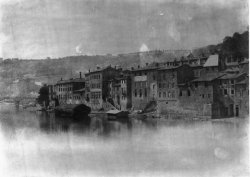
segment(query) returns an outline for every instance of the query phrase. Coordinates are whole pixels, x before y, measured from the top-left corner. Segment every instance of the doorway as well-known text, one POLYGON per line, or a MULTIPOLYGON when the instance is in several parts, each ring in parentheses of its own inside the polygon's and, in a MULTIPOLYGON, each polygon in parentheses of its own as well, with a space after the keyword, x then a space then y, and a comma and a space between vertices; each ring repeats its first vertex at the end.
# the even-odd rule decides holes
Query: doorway
POLYGON ((230 113, 229 111, 230 116, 234 116, 234 105, 232 104, 231 103, 229 109, 230 113))
POLYGON ((236 105, 235 112, 236 113, 235 116, 238 117, 239 115, 239 107, 240 106, 236 105))

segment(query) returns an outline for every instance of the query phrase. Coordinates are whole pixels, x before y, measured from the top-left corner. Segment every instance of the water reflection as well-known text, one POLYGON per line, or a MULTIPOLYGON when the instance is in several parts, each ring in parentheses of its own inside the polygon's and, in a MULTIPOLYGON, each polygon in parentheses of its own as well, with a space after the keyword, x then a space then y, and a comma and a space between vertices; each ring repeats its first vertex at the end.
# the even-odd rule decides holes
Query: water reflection
POLYGON ((65 117, 56 117, 52 114, 43 113, 15 112, 10 111, 8 112, 0 112, 0 144, 2 148, 0 151, 0 158, 5 159, 1 163, 6 165, 0 171, 5 169, 6 176, 221 176, 231 176, 239 174, 248 175, 248 164, 249 158, 245 158, 248 154, 248 120, 240 119, 233 119, 209 121, 168 121, 160 119, 132 119, 113 121, 108 121, 105 117, 99 116, 86 117, 81 120, 75 120, 65 117))
POLYGON ((72 117, 60 117, 56 116, 52 113, 47 113, 43 112, 41 113, 36 115, 37 120, 38 120, 41 131, 45 131, 47 133, 52 133, 69 132, 78 133, 95 132, 97 135, 102 136, 108 136, 115 132, 117 133, 121 133, 121 131, 126 130, 130 131, 132 128, 132 123, 131 119, 122 119, 114 121, 109 121, 104 117, 99 116, 95 116, 89 117, 91 116, 81 117, 81 119, 77 119, 77 120, 70 118, 72 117))

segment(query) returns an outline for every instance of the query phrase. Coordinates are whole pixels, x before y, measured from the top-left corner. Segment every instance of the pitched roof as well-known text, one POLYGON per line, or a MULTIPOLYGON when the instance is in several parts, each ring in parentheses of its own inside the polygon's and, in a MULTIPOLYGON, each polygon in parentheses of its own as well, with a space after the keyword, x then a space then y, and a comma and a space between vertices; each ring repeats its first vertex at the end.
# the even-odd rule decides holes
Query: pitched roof
POLYGON ((149 64, 146 66, 138 68, 136 68, 133 70, 131 70, 131 72, 142 71, 151 70, 155 70, 159 68, 161 63, 158 63, 154 62, 150 64, 149 64))
POLYGON ((210 55, 205 64, 204 63, 204 67, 218 66, 219 58, 219 56, 217 55, 210 55))
POLYGON ((217 73, 209 73, 202 75, 198 78, 193 80, 192 82, 201 82, 205 81, 209 82, 221 77, 224 75, 225 75, 225 73, 221 73, 215 72, 217 73))
POLYGON ((117 69, 115 68, 110 65, 103 67, 99 67, 95 70, 91 71, 87 73, 84 74, 87 75, 88 75, 96 73, 101 72, 107 69, 117 69))
POLYGON ((63 84, 72 83, 75 82, 73 83, 78 82, 85 82, 85 79, 83 78, 75 78, 75 79, 61 80, 58 81, 57 84, 63 84))
POLYGON ((240 85, 241 84, 247 84, 248 83, 248 79, 246 78, 242 80, 236 83, 236 84, 240 85))
POLYGON ((228 73, 223 76, 218 79, 235 79, 241 76, 242 75, 246 74, 244 73, 234 74, 228 73))

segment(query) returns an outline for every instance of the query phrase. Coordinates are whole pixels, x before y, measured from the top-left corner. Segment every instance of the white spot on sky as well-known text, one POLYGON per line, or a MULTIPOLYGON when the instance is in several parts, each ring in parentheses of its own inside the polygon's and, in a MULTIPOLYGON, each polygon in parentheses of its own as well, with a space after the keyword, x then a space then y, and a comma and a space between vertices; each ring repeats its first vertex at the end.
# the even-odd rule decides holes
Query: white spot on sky
POLYGON ((77 54, 81 54, 82 53, 81 48, 81 44, 78 45, 78 47, 77 45, 75 49, 77 54))
POLYGON ((149 51, 149 49, 147 45, 143 43, 140 48, 140 52, 144 52, 149 51))
POLYGON ((39 86, 40 86, 44 85, 40 82, 37 82, 36 80, 35 84, 39 86))

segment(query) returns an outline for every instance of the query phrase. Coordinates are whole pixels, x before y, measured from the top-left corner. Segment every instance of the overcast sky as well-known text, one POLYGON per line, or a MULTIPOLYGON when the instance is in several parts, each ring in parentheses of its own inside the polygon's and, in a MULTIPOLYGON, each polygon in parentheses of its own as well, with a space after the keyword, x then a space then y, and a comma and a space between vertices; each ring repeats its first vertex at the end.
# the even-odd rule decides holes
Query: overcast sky
POLYGON ((225 36, 231 35, 235 32, 242 32, 246 30, 248 25, 248 7, 247 0, 0 0, 0 57, 7 58, 11 57, 26 58, 33 58, 60 57, 79 54, 88 55, 113 53, 112 54, 133 52, 142 50, 165 49, 190 49, 216 43, 221 42, 225 36))

